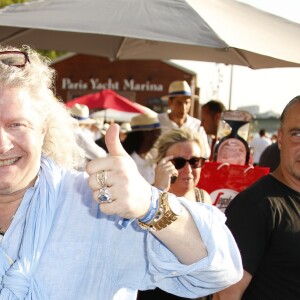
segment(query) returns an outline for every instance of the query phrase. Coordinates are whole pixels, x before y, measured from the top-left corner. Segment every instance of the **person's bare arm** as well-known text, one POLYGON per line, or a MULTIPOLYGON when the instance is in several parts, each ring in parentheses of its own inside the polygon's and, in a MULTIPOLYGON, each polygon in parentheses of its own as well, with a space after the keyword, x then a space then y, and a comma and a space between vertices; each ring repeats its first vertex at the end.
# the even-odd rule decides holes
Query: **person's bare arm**
POLYGON ((213 300, 240 300, 242 297, 244 292, 250 283, 252 278, 251 274, 244 270, 242 279, 238 282, 227 288, 213 295, 213 300))
MULTIPOLYGON (((106 142, 110 155, 106 158, 99 158, 92 161, 87 165, 87 171, 91 175, 89 180, 90 186, 94 191, 95 198, 96 200, 100 187, 96 179, 99 171, 104 170, 107 176, 107 184, 113 200, 111 203, 107 203, 101 204, 101 211, 109 215, 115 214, 127 219, 139 219, 146 213, 149 208, 152 195, 151 187, 138 172, 134 162, 123 148, 118 139, 118 131, 115 124, 108 129, 106 136, 106 142)), ((159 231, 153 233, 174 253, 181 263, 186 264, 191 264, 197 262, 207 256, 207 251, 201 236, 193 219, 188 210, 182 207, 182 213, 175 222, 159 231)))
POLYGON ((181 263, 188 265, 196 262, 207 256, 207 250, 205 246, 193 219, 187 210, 183 207, 183 213, 179 216, 177 220, 165 228, 155 233, 154 234, 174 253, 181 263))
MULTIPOLYGON (((106 185, 111 195, 112 202, 108 203, 101 203, 101 211, 109 215, 114 214, 126 219, 139 219, 146 215, 149 208, 152 197, 152 189, 148 182, 139 174, 135 163, 123 148, 119 140, 119 135, 117 125, 113 123, 107 131, 106 136, 106 144, 109 151, 108 157, 104 158, 99 158, 88 163, 87 167, 87 171, 90 175, 89 184, 93 191, 95 200, 97 199, 101 186, 97 180, 97 174, 104 171, 107 177, 106 185)), ((186 208, 182 207, 182 213, 175 221, 166 227, 154 233, 161 242, 169 248, 182 264, 192 264, 198 262, 209 254, 208 253, 202 237, 193 218, 186 208)), ((218 233, 214 232, 214 238, 218 236, 222 236, 225 242, 230 244, 234 242, 228 231, 226 225, 216 220, 220 219, 217 217, 205 225, 206 234, 213 232, 208 228, 218 223, 218 227, 214 227, 218 233)), ((234 247, 228 247, 232 250, 227 252, 229 262, 238 254, 233 251, 234 247)), ((208 210, 207 212, 213 217, 213 212, 208 210)), ((241 270, 236 270, 238 275, 241 270)), ((204 206, 202 211, 207 210, 204 206)), ((210 244, 214 242, 210 240, 210 244)))

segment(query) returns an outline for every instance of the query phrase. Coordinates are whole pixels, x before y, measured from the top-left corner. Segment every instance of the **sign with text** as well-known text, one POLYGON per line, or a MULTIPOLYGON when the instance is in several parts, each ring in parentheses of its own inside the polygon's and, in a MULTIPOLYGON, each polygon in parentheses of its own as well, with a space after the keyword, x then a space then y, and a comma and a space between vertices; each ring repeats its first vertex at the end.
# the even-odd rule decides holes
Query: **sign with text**
POLYGON ((109 89, 113 90, 134 91, 145 91, 162 92, 164 88, 162 84, 151 83, 150 81, 142 82, 144 83, 137 82, 133 79, 123 79, 123 81, 113 80, 109 78, 105 81, 101 81, 97 78, 91 78, 88 80, 83 80, 73 81, 69 78, 62 78, 61 85, 62 90, 98 90, 109 89))

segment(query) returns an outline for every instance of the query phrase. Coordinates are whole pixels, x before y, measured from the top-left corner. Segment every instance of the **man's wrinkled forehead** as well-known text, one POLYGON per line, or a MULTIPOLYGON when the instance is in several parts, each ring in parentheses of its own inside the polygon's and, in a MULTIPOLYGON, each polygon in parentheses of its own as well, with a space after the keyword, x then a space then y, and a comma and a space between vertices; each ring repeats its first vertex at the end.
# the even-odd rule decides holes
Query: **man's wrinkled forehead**
POLYGON ((284 113, 283 117, 281 120, 281 127, 284 127, 288 125, 291 126, 300 128, 300 102, 296 102, 289 106, 288 106, 284 113))

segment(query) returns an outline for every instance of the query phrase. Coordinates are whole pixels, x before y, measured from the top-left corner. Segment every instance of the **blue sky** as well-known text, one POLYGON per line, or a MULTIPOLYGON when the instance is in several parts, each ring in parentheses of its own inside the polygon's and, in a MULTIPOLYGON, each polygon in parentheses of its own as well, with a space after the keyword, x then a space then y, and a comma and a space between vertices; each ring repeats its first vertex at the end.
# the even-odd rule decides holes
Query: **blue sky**
MULTIPOLYGON (((198 73, 198 85, 200 88, 200 102, 204 103, 212 98, 221 100, 227 108, 235 109, 240 106, 253 105, 259 105, 261 113, 271 110, 279 114, 290 99, 297 95, 300 95, 300 68, 278 68, 272 69, 252 70, 246 67, 233 66, 233 75, 231 101, 229 101, 230 87, 230 66, 226 66, 222 64, 190 61, 181 61, 175 60, 175 62, 198 73)), ((241 2, 247 3, 258 8, 272 13, 291 20, 300 23, 300 0, 238 0, 241 2)))

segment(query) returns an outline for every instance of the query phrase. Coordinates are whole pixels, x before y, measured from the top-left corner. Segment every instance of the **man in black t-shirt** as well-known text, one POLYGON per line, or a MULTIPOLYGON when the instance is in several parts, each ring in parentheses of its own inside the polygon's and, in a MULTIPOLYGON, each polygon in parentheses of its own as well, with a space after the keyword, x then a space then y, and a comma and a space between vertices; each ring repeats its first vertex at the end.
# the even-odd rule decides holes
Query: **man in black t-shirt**
POLYGON ((234 236, 241 252, 244 274, 241 281, 214 295, 213 299, 232 300, 242 299, 247 300, 300 300, 300 294, 300 173, 300 96, 297 96, 287 104, 281 116, 281 124, 278 134, 278 144, 280 151, 280 163, 277 169, 271 174, 264 177, 244 191, 239 194, 232 200, 225 213, 227 217, 227 224, 234 236))

